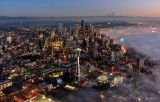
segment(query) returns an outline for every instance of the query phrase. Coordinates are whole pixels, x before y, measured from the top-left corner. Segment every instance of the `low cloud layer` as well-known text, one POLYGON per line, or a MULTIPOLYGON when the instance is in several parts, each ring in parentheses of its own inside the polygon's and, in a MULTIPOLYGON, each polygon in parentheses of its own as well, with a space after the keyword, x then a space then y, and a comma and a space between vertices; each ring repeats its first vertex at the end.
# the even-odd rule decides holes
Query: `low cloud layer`
POLYGON ((150 28, 135 28, 137 27, 133 28, 117 29, 119 30, 115 29, 108 31, 101 31, 102 34, 107 34, 108 32, 108 36, 109 35, 115 39, 115 43, 117 43, 125 45, 125 46, 135 48, 137 51, 146 55, 149 57, 151 57, 152 60, 160 60, 160 29, 150 28), (120 42, 120 38, 124 38, 124 42, 120 42))

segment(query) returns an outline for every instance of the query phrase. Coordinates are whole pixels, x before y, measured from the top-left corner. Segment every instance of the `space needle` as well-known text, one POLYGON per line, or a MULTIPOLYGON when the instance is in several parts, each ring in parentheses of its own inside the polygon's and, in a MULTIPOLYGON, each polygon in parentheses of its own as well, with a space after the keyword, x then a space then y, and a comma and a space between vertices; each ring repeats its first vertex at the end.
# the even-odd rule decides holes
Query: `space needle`
MULTIPOLYGON (((77 48, 74 50, 77 54, 77 61, 76 72, 77 70, 76 74, 78 72, 77 76, 78 78, 78 83, 81 79, 81 74, 79 61, 80 56, 80 52, 83 51, 79 48, 77 48)), ((76 77, 76 76, 75 75, 75 77, 76 77)))

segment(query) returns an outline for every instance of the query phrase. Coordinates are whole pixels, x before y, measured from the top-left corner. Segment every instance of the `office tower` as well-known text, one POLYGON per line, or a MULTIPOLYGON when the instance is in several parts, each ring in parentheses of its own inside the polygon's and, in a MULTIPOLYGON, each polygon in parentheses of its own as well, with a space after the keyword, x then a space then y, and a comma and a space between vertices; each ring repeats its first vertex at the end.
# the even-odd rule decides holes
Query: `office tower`
POLYGON ((51 44, 52 50, 52 55, 51 55, 53 59, 56 58, 57 59, 57 63, 61 62, 60 55, 61 52, 60 52, 63 47, 63 41, 60 41, 59 37, 57 34, 54 38, 54 40, 51 44))
POLYGON ((107 45, 110 45, 110 39, 111 41, 110 37, 107 37, 107 45))
POLYGON ((71 40, 70 39, 66 39, 65 42, 66 47, 71 47, 71 40))
POLYGON ((65 30, 67 38, 70 38, 72 31, 71 33, 71 28, 68 28, 66 32, 65 30))
MULTIPOLYGON (((73 54, 73 49, 71 48, 66 48, 67 58, 67 59, 71 59, 71 55, 73 54)), ((73 56, 72 55, 72 57, 73 57, 73 56)))
POLYGON ((16 42, 18 42, 19 43, 21 39, 21 36, 19 34, 16 38, 16 42))
POLYGON ((51 31, 51 38, 53 39, 55 36, 55 31, 51 31))
POLYGON ((84 23, 83 25, 84 21, 82 19, 81 23, 81 27, 79 29, 79 34, 78 39, 81 40, 82 40, 89 36, 89 27, 87 26, 84 27, 84 23))
POLYGON ((33 51, 33 43, 29 43, 28 46, 29 52, 33 51))
POLYGON ((49 42, 48 38, 45 38, 45 48, 48 48, 49 46, 49 42))
POLYGON ((84 27, 84 20, 81 20, 81 27, 84 27))
POLYGON ((46 39, 45 35, 45 31, 39 31, 38 34, 38 43, 39 49, 43 49, 43 48, 45 44, 45 37, 46 39))
POLYGON ((29 52, 29 46, 27 44, 25 47, 24 45, 23 52, 25 53, 29 52))
POLYGON ((81 45, 82 48, 87 52, 88 52, 88 39, 83 39, 81 45))
POLYGON ((144 66, 144 58, 139 58, 138 60, 138 64, 139 68, 143 68, 144 66))
POLYGON ((10 37, 7 37, 7 41, 9 44, 12 43, 12 37, 8 36, 10 37))
POLYGON ((86 50, 88 53, 89 45, 90 45, 89 42, 89 37, 86 37, 86 50))
POLYGON ((71 35, 69 39, 72 41, 74 40, 74 37, 72 36, 71 35))
POLYGON ((2 48, 3 52, 6 50, 5 45, 4 44, 2 48))
POLYGON ((111 54, 111 61, 113 61, 114 63, 115 59, 115 52, 112 51, 111 54))
POLYGON ((70 29, 70 36, 73 36, 74 32, 73 29, 70 29))
POLYGON ((110 39, 110 46, 113 46, 114 42, 114 39, 110 39))
POLYGON ((76 22, 74 29, 74 36, 77 38, 79 34, 79 26, 76 22))
POLYGON ((124 51, 120 50, 119 52, 119 56, 121 59, 124 55, 124 51))
POLYGON ((94 50, 94 58, 95 60, 98 56, 98 50, 94 50))
POLYGON ((76 48, 76 44, 77 44, 75 40, 73 40, 72 43, 72 48, 76 48))
POLYGON ((125 56, 125 61, 126 65, 128 62, 128 58, 129 57, 125 56))
POLYGON ((93 48, 95 49, 99 48, 96 46, 98 46, 97 42, 93 42, 93 48))
POLYGON ((0 53, 4 52, 3 51, 3 47, 4 46, 0 45, 0 53))
POLYGON ((38 39, 38 48, 41 49, 43 48, 43 40, 42 39, 38 39))
POLYGON ((115 55, 116 61, 118 61, 120 57, 120 54, 118 50, 116 53, 115 51, 115 55))
POLYGON ((61 55, 61 59, 62 61, 66 61, 67 59, 66 53, 64 49, 62 49, 61 55))
POLYGON ((62 35, 63 31, 63 25, 64 24, 60 23, 58 25, 58 30, 60 35, 62 35))

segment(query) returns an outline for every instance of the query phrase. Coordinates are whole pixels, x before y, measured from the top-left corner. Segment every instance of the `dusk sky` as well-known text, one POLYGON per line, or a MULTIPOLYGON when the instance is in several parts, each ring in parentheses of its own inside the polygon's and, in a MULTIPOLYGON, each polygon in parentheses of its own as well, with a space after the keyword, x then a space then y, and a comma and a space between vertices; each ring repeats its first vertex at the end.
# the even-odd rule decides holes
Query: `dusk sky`
POLYGON ((113 12, 115 12, 116 15, 135 16, 143 16, 156 17, 160 17, 160 0, 0 0, 0 16, 34 16, 41 17, 60 16, 104 16, 109 14, 113 12))

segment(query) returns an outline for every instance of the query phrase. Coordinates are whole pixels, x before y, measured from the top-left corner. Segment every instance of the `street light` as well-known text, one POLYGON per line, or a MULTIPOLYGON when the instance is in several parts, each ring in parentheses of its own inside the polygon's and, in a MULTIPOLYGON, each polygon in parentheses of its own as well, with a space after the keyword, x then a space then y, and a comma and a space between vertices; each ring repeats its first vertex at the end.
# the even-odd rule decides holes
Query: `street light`
POLYGON ((53 100, 49 99, 47 100, 51 101, 53 100))
POLYGON ((47 97, 44 96, 41 98, 45 99, 47 97))
MULTIPOLYGON (((80 70, 80 66, 79 62, 80 52, 83 51, 79 48, 77 48, 74 50, 77 54, 77 66, 76 71, 78 70, 78 75, 77 74, 78 80, 79 82, 81 77, 80 70)), ((75 77, 76 77, 76 76, 75 75, 75 77)), ((76 73, 77 73, 77 72, 76 72, 76 73)))

